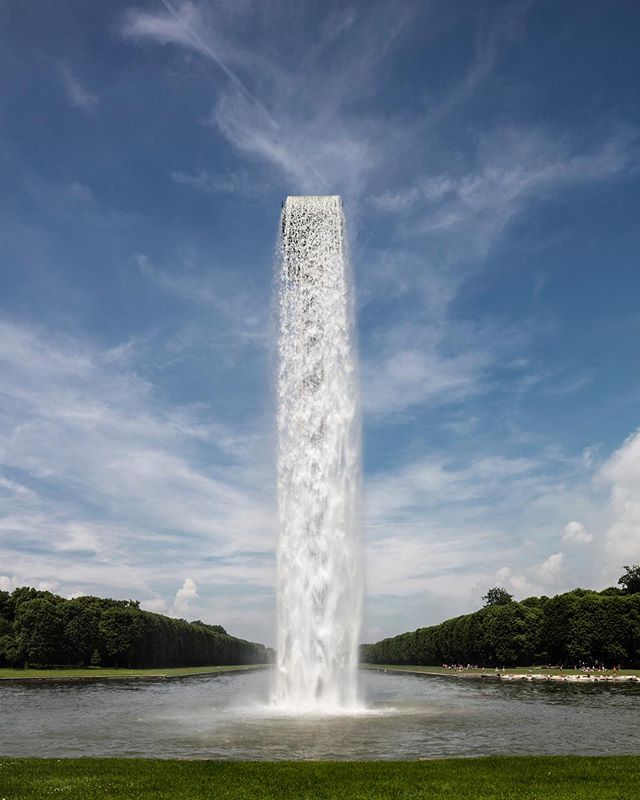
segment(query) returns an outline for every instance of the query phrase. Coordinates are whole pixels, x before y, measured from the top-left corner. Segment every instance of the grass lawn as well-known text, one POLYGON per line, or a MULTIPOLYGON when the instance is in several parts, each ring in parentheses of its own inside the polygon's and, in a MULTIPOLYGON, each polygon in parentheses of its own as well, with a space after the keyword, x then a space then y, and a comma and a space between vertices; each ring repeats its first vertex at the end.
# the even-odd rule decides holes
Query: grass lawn
POLYGON ((7 800, 33 800, 54 797, 70 800, 208 800, 334 800, 505 800, 629 800, 640 797, 640 756, 616 757, 495 757, 415 762, 237 762, 107 759, 74 759, 64 760, 10 759, 0 760, 0 798, 7 800))
MULTIPOLYGON (((605 676, 612 677, 617 676, 622 677, 636 675, 640 675, 640 670, 634 669, 612 671, 608 670, 600 672, 585 672, 573 669, 545 668, 533 666, 531 667, 519 667, 500 669, 500 674, 511 674, 518 675, 529 674, 550 676, 557 675, 564 676, 568 675, 605 676)), ((418 673, 422 672, 431 674, 454 675, 459 673, 465 675, 479 675, 483 674, 495 675, 495 668, 488 667, 484 669, 474 668, 460 670, 445 668, 441 666, 426 666, 361 664, 362 668, 369 669, 418 673)))
POLYGON ((237 666, 210 666, 167 668, 134 669, 118 668, 71 668, 49 669, 22 669, 0 668, 0 680, 31 679, 63 679, 61 680, 84 678, 100 679, 105 678, 129 678, 176 677, 224 672, 241 671, 265 668, 269 665, 241 665, 237 666))
MULTIPOLYGON (((205 666, 195 667, 134 669, 120 668, 79 668, 23 669, 0 668, 0 680, 33 679, 50 680, 119 678, 167 678, 223 672, 241 671, 267 668, 272 665, 239 665, 237 666, 205 666)), ((418 666, 362 664, 361 668, 378 670, 383 669, 390 671, 439 674, 451 676, 460 672, 454 669, 445 669, 440 666, 418 666)), ((573 675, 571 674, 618 676, 640 675, 640 670, 619 670, 618 672, 586 673, 570 669, 547 669, 532 667, 532 673, 539 675, 573 675)), ((502 674, 530 674, 529 668, 521 667, 501 670, 502 674)), ((481 675, 483 671, 479 669, 465 669, 459 674, 468 675, 481 675)), ((484 672, 488 675, 495 675, 495 670, 488 667, 484 672)))

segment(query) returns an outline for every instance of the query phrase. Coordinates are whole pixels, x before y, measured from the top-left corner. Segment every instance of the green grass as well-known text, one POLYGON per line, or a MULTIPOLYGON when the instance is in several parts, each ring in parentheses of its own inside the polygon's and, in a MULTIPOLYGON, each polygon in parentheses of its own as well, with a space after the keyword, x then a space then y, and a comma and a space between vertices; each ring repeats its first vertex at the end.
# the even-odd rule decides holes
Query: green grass
MULTIPOLYGON (((36 679, 45 680, 93 679, 158 678, 180 677, 225 672, 241 671, 267 668, 271 665, 237 665, 232 666, 212 666, 138 669, 116 668, 76 668, 26 669, 0 668, 0 681, 5 680, 36 679)), ((459 671, 438 666, 417 666, 361 664, 362 668, 369 669, 454 676, 458 674, 469 675, 482 675, 483 669, 467 669, 459 671)), ((499 670, 504 674, 565 675, 581 674, 586 675, 592 674, 569 669, 546 669, 535 667, 530 668, 521 667, 499 670)), ((620 670, 615 673, 611 671, 594 674, 610 676, 623 676, 640 675, 640 670, 620 670)), ((496 671, 492 668, 485 668, 484 674, 494 675, 496 671)))
MULTIPOLYGON (((624 669, 616 671, 607 670, 602 672, 588 673, 573 669, 562 669, 556 668, 550 669, 533 666, 531 667, 519 667, 500 669, 500 674, 527 675, 531 674, 548 676, 559 675, 588 675, 616 677, 640 675, 640 669, 624 669)), ((484 669, 478 668, 465 669, 461 670, 443 668, 442 666, 426 666, 361 664, 361 667, 366 669, 421 673, 449 675, 455 675, 459 673, 465 675, 495 675, 495 668, 488 667, 484 669)))
POLYGON ((109 678, 128 678, 179 677, 204 674, 262 669, 270 665, 240 665, 236 666, 211 666, 137 669, 117 668, 71 668, 49 669, 22 669, 0 668, 0 680, 32 679, 53 680, 83 679, 90 678, 96 679, 109 678))
MULTIPOLYGON (((0 680, 33 679, 49 680, 129 678, 166 678, 267 668, 271 665, 240 665, 236 666, 211 666, 167 668, 132 669, 122 668, 66 668, 44 669, 22 669, 0 668, 0 680)), ((440 666, 414 666, 361 664, 362 668, 368 669, 418 673, 440 674, 450 676, 459 674, 457 670, 445 669, 440 666)), ((589 674, 570 669, 561 670, 557 669, 527 668, 520 667, 500 670, 506 674, 566 675, 575 674, 589 674)), ((621 676, 640 675, 640 670, 621 670, 615 673, 610 671, 595 675, 621 676)), ((467 675, 481 675, 483 671, 479 669, 465 669, 460 674, 467 675)), ((495 675, 495 669, 488 668, 483 672, 488 675, 495 675)))
POLYGON ((495 757, 415 762, 236 762, 112 759, 81 759, 65 760, 11 759, 0 760, 0 798, 7 800, 44 800, 49 797, 70 800, 236 800, 523 800, 629 800, 640 797, 640 757, 495 757))

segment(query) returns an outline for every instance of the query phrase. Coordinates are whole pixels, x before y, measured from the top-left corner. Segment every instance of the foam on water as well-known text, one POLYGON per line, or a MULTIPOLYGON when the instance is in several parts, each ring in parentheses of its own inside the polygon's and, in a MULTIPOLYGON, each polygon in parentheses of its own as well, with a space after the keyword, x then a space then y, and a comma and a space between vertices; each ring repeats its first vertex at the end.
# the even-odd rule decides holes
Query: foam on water
POLYGON ((357 687, 357 652, 362 603, 361 547, 359 525, 360 464, 360 422, 350 277, 341 200, 336 196, 287 197, 281 217, 279 312, 278 430, 279 434, 278 483, 280 534, 278 553, 278 626, 277 657, 272 704, 288 711, 328 713, 362 710, 357 687))

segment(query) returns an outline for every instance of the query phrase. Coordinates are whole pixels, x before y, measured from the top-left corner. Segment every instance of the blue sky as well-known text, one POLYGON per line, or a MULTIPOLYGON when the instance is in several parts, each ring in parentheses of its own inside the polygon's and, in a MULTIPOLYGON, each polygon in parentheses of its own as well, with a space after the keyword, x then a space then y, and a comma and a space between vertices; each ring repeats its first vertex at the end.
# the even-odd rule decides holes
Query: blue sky
POLYGON ((28 583, 69 595, 90 593, 140 599, 146 608, 223 624, 238 635, 273 641, 275 514, 273 367, 273 255, 281 200, 289 193, 341 194, 345 200, 356 284, 364 414, 365 510, 368 597, 363 639, 372 640, 476 608, 486 588, 501 583, 518 597, 616 583, 623 564, 640 561, 639 184, 640 186, 639 7, 636 2, 357 2, 114 2, 7 0, 0 3, 0 571, 1 589, 28 583))

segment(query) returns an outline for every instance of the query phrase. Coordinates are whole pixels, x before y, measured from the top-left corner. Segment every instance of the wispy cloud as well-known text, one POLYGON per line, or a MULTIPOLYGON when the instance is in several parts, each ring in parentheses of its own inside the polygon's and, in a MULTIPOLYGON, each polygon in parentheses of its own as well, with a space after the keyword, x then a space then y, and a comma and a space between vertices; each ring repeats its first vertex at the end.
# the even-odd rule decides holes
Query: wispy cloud
MULTIPOLYGON (((451 295, 436 291, 433 298, 428 298, 426 288, 422 320, 374 327, 364 353, 363 366, 363 387, 364 409, 374 418, 380 418, 416 407, 452 406, 495 389, 494 373, 496 369, 513 381, 526 374, 527 362, 521 358, 531 337, 530 324, 526 319, 516 328, 512 326, 451 319, 448 308, 451 295), (438 311, 430 311, 430 302, 438 303, 439 296, 443 298, 438 311)), ((430 283, 424 282, 423 291, 430 283)))
POLYGON ((297 33, 282 26, 283 16, 277 8, 261 19, 266 39, 276 36, 281 40, 280 57, 268 53, 268 47, 248 48, 226 18, 224 9, 217 9, 215 16, 207 9, 189 2, 173 4, 165 2, 166 11, 149 12, 132 9, 126 15, 122 28, 123 35, 129 38, 173 45, 196 53, 217 65, 228 80, 218 86, 210 123, 241 151, 271 166, 295 191, 336 191, 351 194, 358 189, 364 176, 374 165, 374 151, 360 114, 356 116, 350 108, 354 101, 361 98, 406 20, 406 13, 385 13, 378 4, 364 16, 351 8, 324 18, 314 47, 301 46, 297 33), (300 57, 289 58, 297 50, 300 57), (349 31, 348 43, 343 37, 349 31))
POLYGON ((275 529, 272 497, 255 462, 255 453, 247 438, 208 418, 204 408, 166 404, 154 386, 132 369, 135 359, 127 349, 100 350, 86 341, 61 336, 47 330, 4 321, 0 327, 0 357, 4 411, 0 423, 0 443, 3 504, 0 562, 11 567, 9 575, 27 584, 55 580, 63 592, 88 591, 166 598, 177 570, 211 586, 241 581, 246 586, 272 586, 272 562, 257 559, 255 553, 272 552, 275 529))
POLYGON ((198 169, 192 172, 175 171, 171 172, 171 177, 174 182, 197 189, 209 194, 235 194, 250 195, 256 193, 256 188, 246 171, 228 171, 222 174, 213 174, 203 169, 198 169))
POLYGON ((583 460, 583 468, 567 465, 556 474, 561 476, 559 486, 554 486, 551 469, 545 468, 546 478, 532 491, 522 495, 508 482, 507 494, 514 503, 513 520, 518 526, 524 552, 540 552, 540 543, 551 549, 554 545, 552 529, 559 531, 556 543, 571 549, 554 552, 538 564, 534 559, 511 553, 493 576, 487 575, 478 584, 478 589, 484 590, 495 583, 505 586, 518 596, 565 591, 578 585, 597 588, 615 584, 624 564, 640 562, 640 508, 635 499, 640 491, 640 438, 636 431, 621 446, 599 462, 595 460, 592 449, 583 460), (562 516, 575 512, 589 524, 574 519, 562 526, 562 516), (527 509, 524 515, 517 509, 526 503, 527 509))
POLYGON ((277 129, 278 125, 264 105, 250 90, 242 79, 229 65, 225 54, 232 58, 228 47, 218 38, 214 38, 201 8, 188 0, 177 3, 161 0, 166 12, 149 12, 131 9, 127 12, 121 29, 124 36, 135 39, 150 39, 163 44, 172 44, 194 51, 215 62, 237 90, 259 110, 263 119, 270 127, 277 129))
POLYGON ((566 141, 548 131, 531 129, 509 129, 491 133, 481 138, 475 154, 476 165, 472 171, 460 174, 456 172, 423 175, 406 188, 381 194, 372 201, 379 210, 403 214, 403 227, 409 233, 428 235, 446 249, 448 257, 456 259, 485 255, 503 233, 510 222, 533 201, 554 196, 564 190, 593 182, 608 180, 640 165, 640 152, 635 134, 630 130, 612 137, 590 150, 579 152, 566 141))
POLYGON ((536 496, 544 495, 555 482, 548 470, 557 471, 553 463, 539 459, 485 455, 473 456, 469 453, 464 461, 456 458, 453 453, 448 456, 439 453, 373 479, 367 485, 367 520, 372 529, 416 523, 416 509, 420 514, 419 521, 427 522, 445 510, 455 508, 456 520, 481 520, 488 513, 496 512, 496 504, 510 504, 528 493, 533 503, 536 496), (509 497, 501 497, 505 481, 510 485, 509 497))
MULTIPOLYGON (((636 171, 639 145, 635 131, 615 126, 604 103, 593 128, 545 105, 544 126, 535 103, 548 100, 547 86, 531 79, 535 57, 527 28, 536 3, 425 4, 376 2, 329 7, 307 0, 284 3, 163 1, 135 6, 118 19, 122 36, 133 46, 146 48, 146 68, 131 74, 145 130, 193 104, 194 130, 170 127, 134 181, 146 191, 146 166, 172 181, 180 204, 193 189, 207 205, 226 195, 233 209, 249 196, 255 209, 273 192, 338 192, 345 195, 357 271, 365 410, 370 435, 366 492, 370 592, 380 631, 391 633, 472 608, 489 586, 501 580, 518 595, 611 581, 623 559, 637 560, 636 436, 609 457, 587 448, 583 459, 559 435, 537 436, 530 418, 520 428, 514 406, 544 395, 547 406, 561 405, 599 376, 593 365, 538 360, 542 335, 572 319, 549 320, 559 279, 548 264, 537 265, 517 286, 531 297, 531 310, 502 311, 500 298, 476 301, 488 288, 477 279, 488 260, 496 271, 511 269, 499 246, 524 247, 517 224, 541 203, 553 204, 636 171), (147 57, 156 58, 158 80, 169 79, 160 104, 147 57), (173 107, 173 90, 190 85, 173 107), (531 92, 533 113, 522 107, 531 92)), ((149 227, 130 215, 112 214, 103 202, 105 162, 90 148, 50 187, 33 166, 23 172, 23 197, 37 209, 44 264, 65 258, 48 247, 60 222, 92 231, 127 224, 121 276, 144 292, 145 307, 135 321, 138 338, 108 348, 80 335, 62 336, 50 327, 2 322, 0 339, 1 586, 27 582, 72 594, 90 591, 140 597, 147 608, 199 615, 258 638, 268 622, 273 585, 274 502, 259 404, 269 318, 268 286, 252 264, 225 263, 196 247, 198 221, 189 220, 172 248, 171 232, 146 245, 149 227), (182 402, 190 393, 194 363, 209 393, 193 406, 182 402), (253 399, 240 409, 229 383, 246 380, 238 397, 253 399), (234 406, 223 419, 211 409, 234 406), (82 166, 97 156, 95 174, 82 166), (47 232, 39 217, 54 220, 47 232)), ((90 75, 110 76, 101 60, 90 73, 71 61, 53 75, 70 106, 89 116, 101 108, 90 75)), ((168 223, 164 197, 140 211, 157 225, 168 223)), ((258 223, 247 238, 269 256, 272 241, 258 223)), ((114 295, 110 332, 132 322, 114 295)), ((140 148, 140 140, 118 145, 109 155, 121 162, 140 148)), ((69 284, 78 287, 79 266, 69 263, 69 284)), ((534 246, 542 252, 555 233, 546 233, 534 246)), ((127 109, 110 93, 114 117, 127 109)), ((229 259, 256 253, 235 245, 229 259)))
MULTIPOLYGON (((153 264, 146 254, 137 254, 135 260, 141 273, 160 288, 184 299, 215 309, 223 321, 227 333, 232 333, 235 343, 246 344, 250 343, 263 348, 265 332, 269 322, 269 310, 260 305, 260 299, 241 288, 242 282, 235 272, 220 270, 203 272, 190 261, 182 262, 177 270, 162 269, 153 264)), ((225 346, 228 346, 228 337, 225 337, 225 346)))
POLYGON ((640 543, 630 493, 637 491, 627 471, 620 472, 621 463, 634 455, 627 450, 636 437, 600 465, 569 458, 558 452, 537 450, 529 457, 507 456, 481 448, 446 450, 430 447, 430 456, 372 476, 365 485, 365 517, 369 610, 385 635, 427 624, 477 608, 488 587, 502 585, 521 599, 533 594, 554 594, 580 585, 598 588, 615 583, 624 559, 638 560, 640 543), (589 521, 589 533, 580 522, 564 523, 571 512, 589 521), (612 479, 616 480, 608 509, 607 494, 612 479))
POLYGON ((476 27, 470 60, 460 76, 455 76, 442 101, 430 108, 423 125, 428 129, 432 129, 443 124, 457 110, 481 91, 483 86, 494 73, 502 58, 526 38, 526 18, 536 0, 515 0, 499 4, 495 12, 486 18, 486 9, 480 10, 481 17, 476 27))
POLYGON ((61 64, 59 68, 61 78, 66 94, 68 102, 75 108, 88 114, 92 114, 96 112, 100 101, 98 96, 87 88, 67 64, 61 64))
POLYGON ((498 366, 510 373, 512 390, 561 395, 579 392, 594 378, 583 370, 560 378, 549 371, 533 370, 528 364, 528 344, 545 323, 535 319, 521 320, 517 329, 509 329, 501 322, 482 325, 451 317, 450 308, 470 277, 479 274, 490 251, 505 239, 511 223, 540 201, 555 201, 563 193, 586 185, 609 181, 640 167, 640 151, 634 131, 622 131, 588 150, 578 151, 569 142, 544 130, 510 129, 484 135, 470 156, 476 163, 471 171, 460 172, 454 165, 449 171, 423 175, 406 187, 371 198, 373 205, 394 224, 395 233, 392 244, 373 259, 373 268, 365 273, 365 302, 373 303, 392 292, 408 300, 412 321, 382 318, 372 324, 364 349, 365 409, 378 416, 417 406, 459 402, 497 387, 491 370, 498 366))
POLYGON ((392 341, 386 343, 365 361, 363 369, 363 393, 365 410, 375 417, 399 412, 417 406, 445 404, 459 402, 483 391, 483 376, 493 359, 489 351, 475 350, 448 356, 441 351, 442 341, 430 331, 413 326, 413 332, 406 329, 396 331, 392 341))

